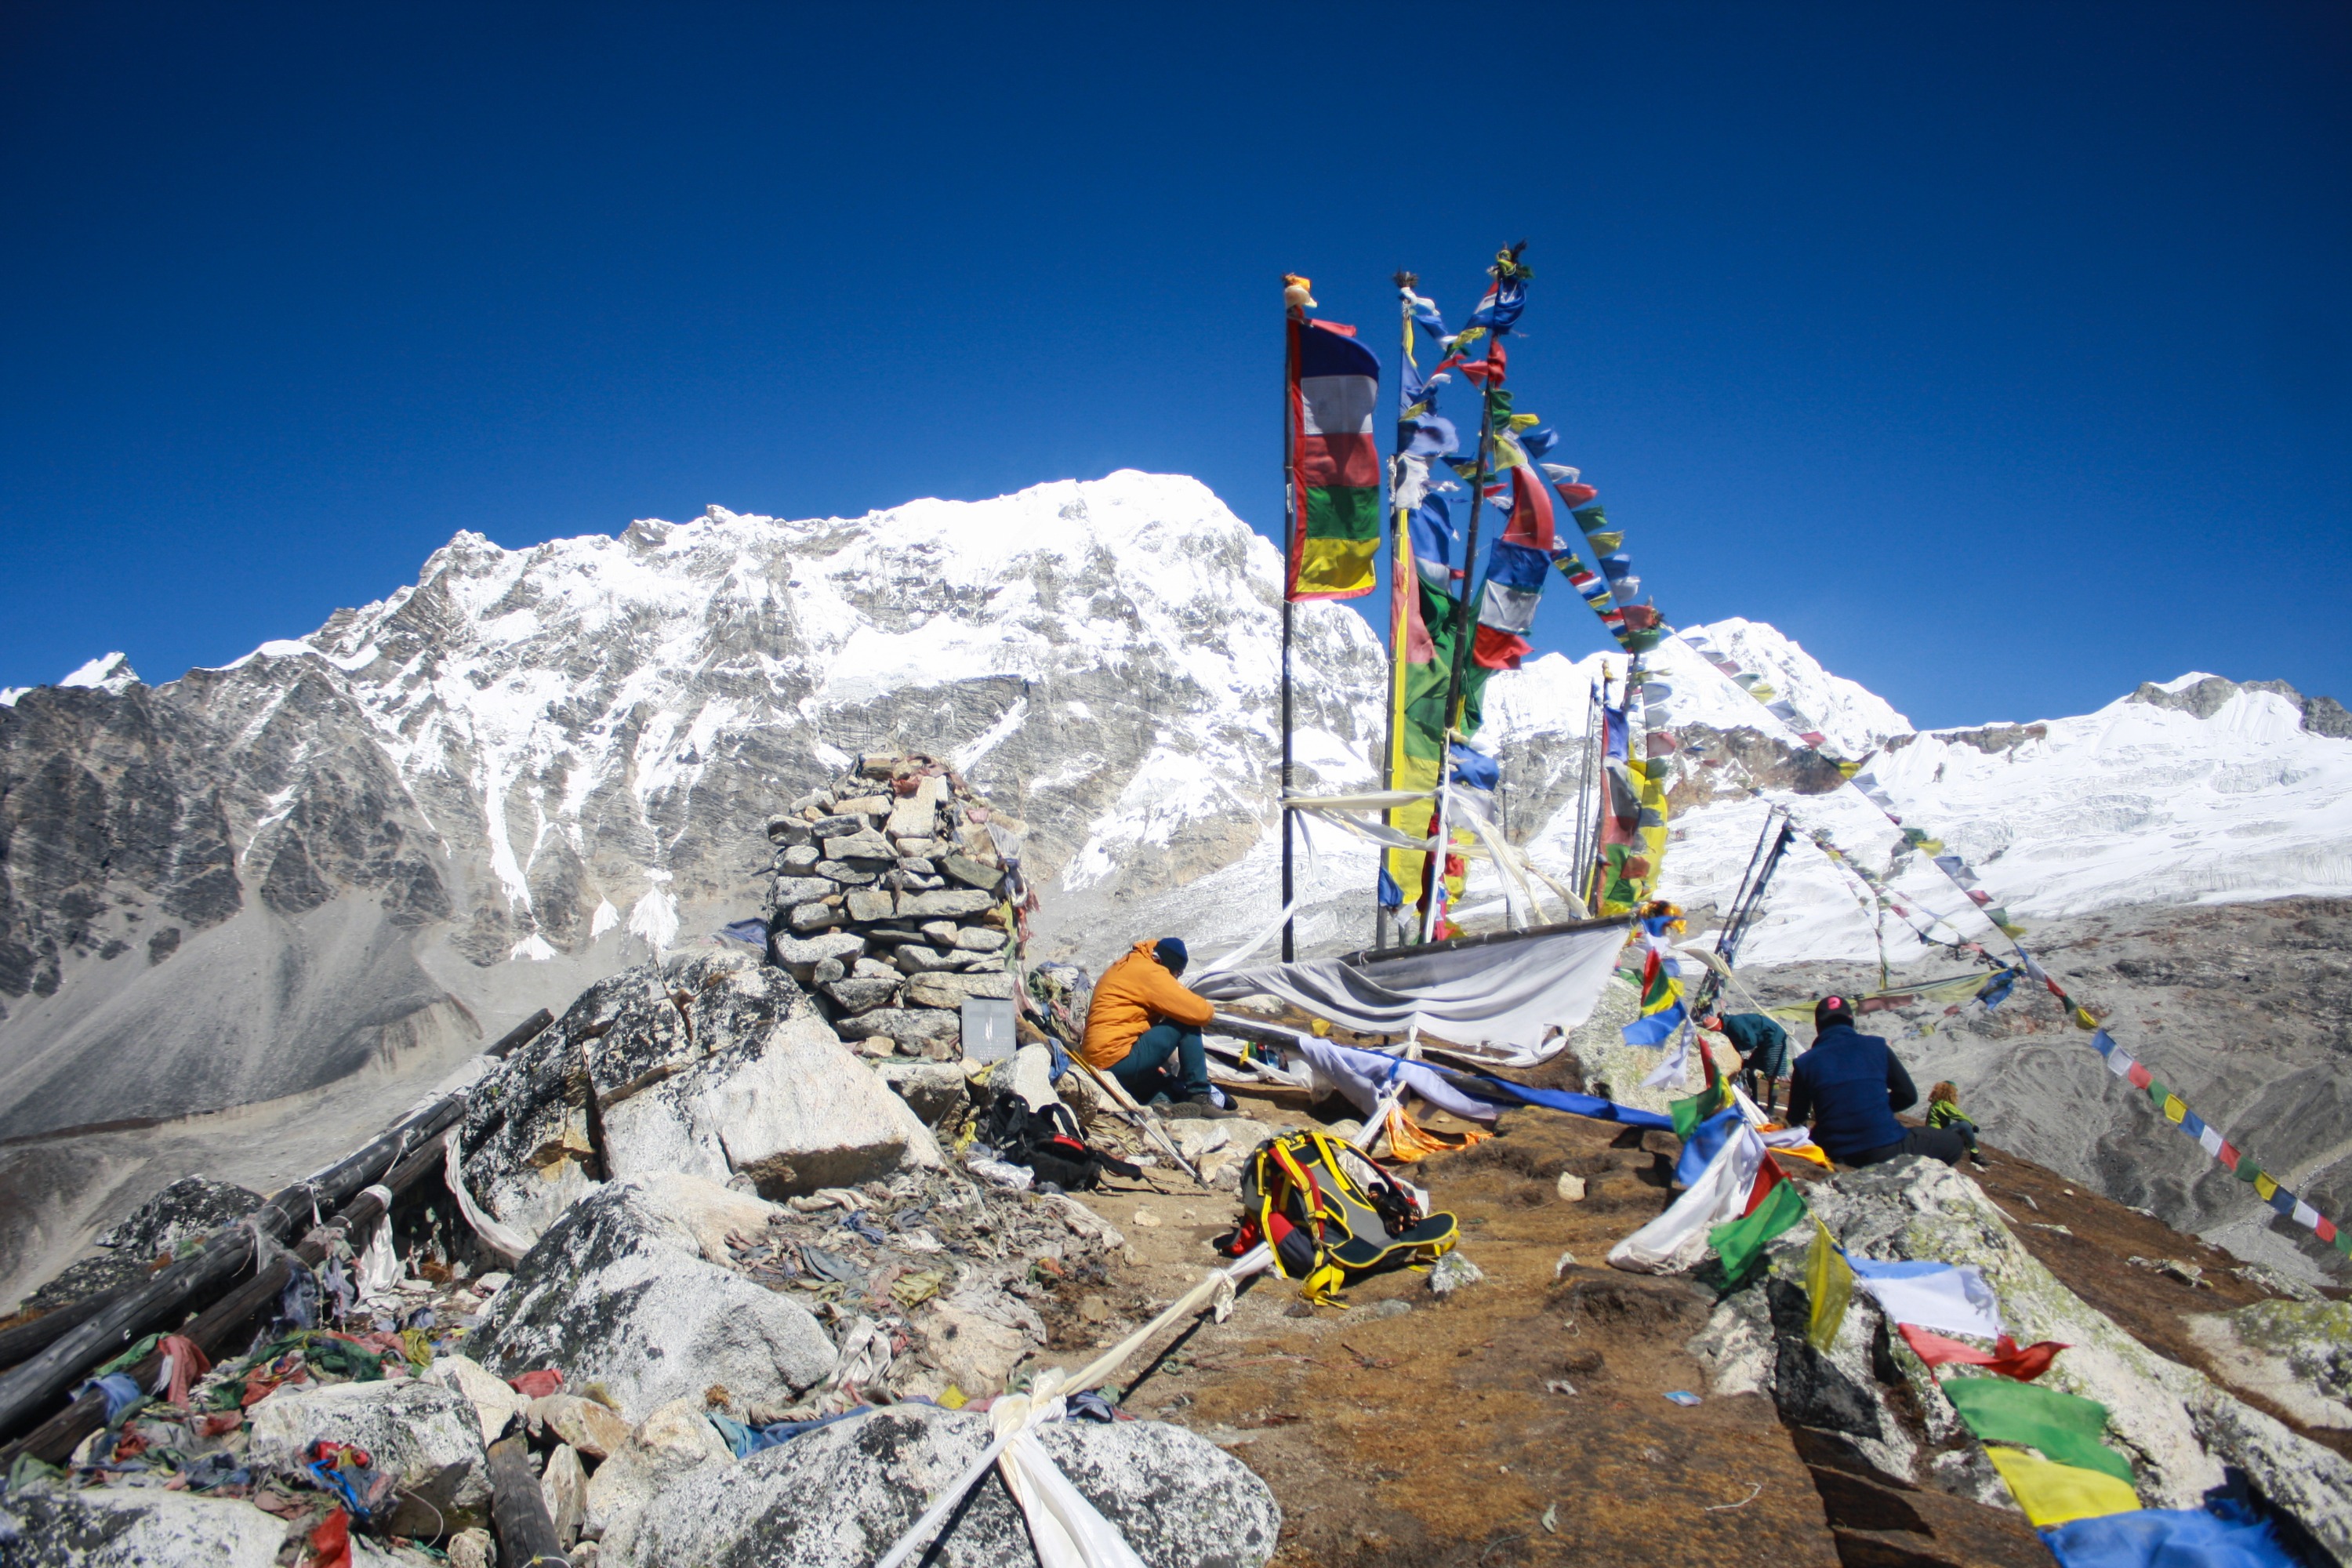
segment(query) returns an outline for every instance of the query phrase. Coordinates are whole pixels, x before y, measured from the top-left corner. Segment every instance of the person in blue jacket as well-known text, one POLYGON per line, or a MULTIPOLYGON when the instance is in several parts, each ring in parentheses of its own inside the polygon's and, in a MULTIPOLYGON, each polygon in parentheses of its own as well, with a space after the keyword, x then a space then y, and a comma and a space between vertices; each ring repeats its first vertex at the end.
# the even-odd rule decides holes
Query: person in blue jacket
POLYGON ((1794 1063, 1788 1104, 1787 1125, 1797 1128, 1811 1119, 1812 1138, 1839 1165, 1867 1166, 1908 1154, 1930 1157, 1956 1165, 1967 1151, 1959 1135, 1946 1129, 1904 1128, 1895 1114, 1916 1104, 1919 1096, 1905 1068, 1883 1038, 1856 1032, 1851 1002, 1838 994, 1821 998, 1815 1008, 1816 1042, 1794 1063))

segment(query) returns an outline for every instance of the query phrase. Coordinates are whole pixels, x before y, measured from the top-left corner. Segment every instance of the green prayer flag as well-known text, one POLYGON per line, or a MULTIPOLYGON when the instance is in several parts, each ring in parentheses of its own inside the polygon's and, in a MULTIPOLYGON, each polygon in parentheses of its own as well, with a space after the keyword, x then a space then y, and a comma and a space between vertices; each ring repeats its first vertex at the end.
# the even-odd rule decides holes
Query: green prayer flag
POLYGON ((1697 1095, 1670 1101, 1669 1111, 1676 1136, 1686 1142, 1690 1139, 1698 1124, 1730 1103, 1719 1079, 1712 1079, 1697 1095))
POLYGON ((1793 1182, 1780 1176, 1762 1202, 1745 1217, 1709 1229, 1708 1246, 1721 1259, 1726 1277, 1735 1284, 1744 1280, 1760 1258, 1767 1244, 1802 1219, 1809 1212, 1793 1182))
POLYGON ((1943 1392, 1974 1435, 1986 1443, 2011 1443, 2037 1448, 2051 1461, 2101 1472, 2129 1484, 2133 1479, 2128 1461, 2100 1440, 2107 1421, 2107 1408, 2100 1403, 2032 1383, 2018 1382, 1997 1376, 1954 1376, 1942 1384, 1943 1392))

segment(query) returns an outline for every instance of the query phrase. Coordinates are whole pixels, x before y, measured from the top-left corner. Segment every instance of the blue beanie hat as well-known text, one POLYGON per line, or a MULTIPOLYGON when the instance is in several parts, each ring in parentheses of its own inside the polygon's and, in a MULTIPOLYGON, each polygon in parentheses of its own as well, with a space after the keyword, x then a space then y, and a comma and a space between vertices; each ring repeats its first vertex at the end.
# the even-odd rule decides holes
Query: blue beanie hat
POLYGON ((1173 974, 1181 975, 1190 961, 1186 946, 1181 939, 1171 937, 1158 940, 1153 950, 1155 957, 1173 974))

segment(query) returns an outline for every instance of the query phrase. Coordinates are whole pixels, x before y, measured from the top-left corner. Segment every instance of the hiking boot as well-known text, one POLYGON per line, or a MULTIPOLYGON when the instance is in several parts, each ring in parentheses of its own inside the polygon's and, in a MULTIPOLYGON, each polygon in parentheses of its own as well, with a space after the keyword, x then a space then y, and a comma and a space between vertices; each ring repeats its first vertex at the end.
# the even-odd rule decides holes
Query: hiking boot
POLYGON ((1979 1169, 1991 1169, 1990 1162, 1979 1153, 1972 1152, 1969 1156, 1972 1164, 1979 1169))

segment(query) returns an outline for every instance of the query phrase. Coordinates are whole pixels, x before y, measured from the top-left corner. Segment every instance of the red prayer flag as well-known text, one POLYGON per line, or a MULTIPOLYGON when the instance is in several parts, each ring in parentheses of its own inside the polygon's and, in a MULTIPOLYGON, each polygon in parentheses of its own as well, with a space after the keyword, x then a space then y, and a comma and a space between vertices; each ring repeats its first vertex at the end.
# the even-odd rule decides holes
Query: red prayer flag
POLYGON ((2007 1335, 2000 1336, 1995 1352, 1989 1352, 1908 1323, 1896 1324, 1907 1344, 1922 1361, 1932 1366, 1955 1363, 1985 1367, 2000 1374, 2018 1381, 2031 1381, 2047 1370, 2057 1352, 2070 1347, 2055 1342, 2042 1342, 2021 1348, 2007 1335))
POLYGON ((1741 1214, 1742 1218, 1756 1212, 1775 1186, 1789 1180, 1769 1155, 1760 1164, 1747 1204, 1741 1214))

